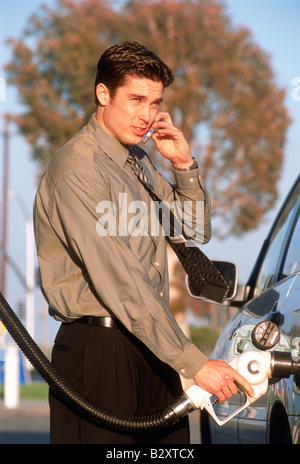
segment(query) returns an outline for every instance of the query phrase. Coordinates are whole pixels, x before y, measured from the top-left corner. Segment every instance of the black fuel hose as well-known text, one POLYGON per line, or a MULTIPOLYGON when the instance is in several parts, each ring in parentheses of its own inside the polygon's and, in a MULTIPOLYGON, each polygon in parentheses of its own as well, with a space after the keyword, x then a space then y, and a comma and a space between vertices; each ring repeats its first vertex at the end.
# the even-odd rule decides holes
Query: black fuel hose
POLYGON ((135 417, 128 417, 113 413, 102 408, 92 402, 86 398, 64 379, 34 341, 3 296, 0 291, 0 319, 11 336, 24 354, 33 366, 49 386, 51 390, 59 400, 76 414, 96 425, 115 431, 122 433, 138 433, 148 431, 152 431, 172 426, 182 417, 194 409, 186 397, 182 396, 174 405, 167 406, 157 413, 147 416, 135 417))

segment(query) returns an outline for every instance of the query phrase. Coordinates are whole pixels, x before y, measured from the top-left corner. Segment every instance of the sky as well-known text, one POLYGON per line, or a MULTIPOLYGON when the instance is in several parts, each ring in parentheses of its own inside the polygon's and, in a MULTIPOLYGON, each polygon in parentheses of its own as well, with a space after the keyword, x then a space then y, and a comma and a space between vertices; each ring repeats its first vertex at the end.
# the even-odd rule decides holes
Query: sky
MULTIPOLYGON (((251 32, 258 45, 270 56, 271 64, 278 86, 286 89, 286 105, 293 122, 288 130, 284 162, 279 187, 279 198, 275 208, 267 214, 263 222, 258 229, 249 233, 238 239, 233 237, 220 241, 213 237, 209 244, 205 245, 204 252, 212 259, 220 259, 234 262, 238 265, 240 283, 246 283, 264 239, 275 217, 281 203, 291 187, 300 171, 300 67, 299 52, 300 34, 299 30, 300 12, 300 0, 225 0, 226 9, 235 25, 246 26, 251 32)), ((32 161, 30 147, 17 132, 16 127, 12 126, 9 147, 9 189, 11 193, 9 201, 8 255, 16 262, 21 273, 25 276, 26 261, 25 254, 25 218, 32 216, 32 206, 37 186, 37 165, 32 161)), ((5 77, 4 64, 11 59, 11 52, 5 41, 7 37, 20 37, 30 15, 36 12, 42 2, 52 7, 56 5, 56 0, 0 0, 0 132, 3 132, 3 114, 22 111, 16 89, 5 85, 5 77)), ((37 342, 51 343, 59 324, 51 320, 47 313, 47 306, 38 289, 35 290, 35 300, 36 324, 34 335, 37 342)), ((21 301, 25 302, 25 290, 12 269, 8 267, 6 299, 14 310, 21 301)), ((0 143, 0 207, 2 211, 3 143, 1 134, 0 143)))

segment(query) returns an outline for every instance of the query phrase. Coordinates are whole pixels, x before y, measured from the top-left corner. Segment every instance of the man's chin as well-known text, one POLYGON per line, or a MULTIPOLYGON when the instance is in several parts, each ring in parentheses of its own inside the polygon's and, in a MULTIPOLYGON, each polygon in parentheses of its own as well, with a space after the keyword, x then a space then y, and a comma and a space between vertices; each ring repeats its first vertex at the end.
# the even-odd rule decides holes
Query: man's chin
POLYGON ((127 146, 133 145, 137 145, 141 142, 143 137, 141 136, 133 136, 131 137, 127 137, 122 140, 120 140, 121 143, 127 146))

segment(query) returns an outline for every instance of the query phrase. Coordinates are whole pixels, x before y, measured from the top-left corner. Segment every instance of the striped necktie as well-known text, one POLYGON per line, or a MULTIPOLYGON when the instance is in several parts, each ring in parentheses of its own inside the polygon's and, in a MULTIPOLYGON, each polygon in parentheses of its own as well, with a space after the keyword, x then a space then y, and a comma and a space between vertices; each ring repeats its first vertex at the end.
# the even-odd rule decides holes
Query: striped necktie
POLYGON ((160 221, 164 216, 164 224, 168 226, 169 235, 167 237, 168 240, 178 241, 186 242, 182 234, 182 224, 178 222, 173 213, 167 205, 159 198, 154 189, 147 175, 143 166, 137 159, 133 153, 129 153, 127 161, 130 165, 140 181, 147 189, 154 200, 160 203, 159 215, 160 213, 160 221))
POLYGON ((154 190, 147 176, 143 166, 142 165, 131 152, 130 152, 128 156, 127 161, 130 165, 134 171, 137 176, 143 184, 147 186, 150 191, 154 193, 154 190))
MULTIPOLYGON (((170 225, 170 236, 166 237, 171 247, 177 256, 185 271, 189 278, 193 288, 196 292, 204 297, 222 304, 228 293, 229 287, 218 270, 205 254, 197 247, 190 247, 186 245, 187 237, 181 231, 181 235, 176 235, 176 219, 172 211, 168 207, 168 214, 165 215, 162 208, 162 213, 167 218, 170 225)), ((158 196, 155 192, 150 182, 142 165, 137 159, 134 154, 130 152, 128 156, 127 161, 137 176, 140 181, 149 192, 151 196, 154 200, 159 201, 163 204, 162 200, 158 196)))

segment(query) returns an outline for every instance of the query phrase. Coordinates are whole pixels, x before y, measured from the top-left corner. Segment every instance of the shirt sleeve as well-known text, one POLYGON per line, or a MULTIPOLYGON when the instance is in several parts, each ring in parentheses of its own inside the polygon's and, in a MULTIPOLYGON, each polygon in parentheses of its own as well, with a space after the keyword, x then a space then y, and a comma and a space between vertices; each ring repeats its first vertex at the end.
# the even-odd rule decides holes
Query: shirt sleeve
MULTIPOLYGON (((178 230, 184 232, 186 236, 191 238, 187 241, 187 246, 201 246, 206 243, 211 239, 212 232, 211 227, 211 208, 210 195, 206 188, 205 183, 200 173, 199 167, 192 170, 172 170, 175 180, 174 186, 164 178, 155 168, 150 160, 147 156, 143 156, 143 160, 144 166, 153 183, 155 191, 160 198, 172 206, 172 210, 178 221, 178 230)), ((138 147, 139 153, 143 153, 138 147)))
MULTIPOLYGON (((90 287, 103 307, 107 308, 109 312, 120 320, 128 330, 145 343, 156 356, 187 378, 192 378, 205 363, 207 359, 183 333, 179 327, 164 301, 152 286, 148 275, 140 261, 131 250, 128 237, 108 232, 104 237, 97 234, 96 226, 99 218, 97 214, 97 204, 101 201, 110 201, 109 193, 105 184, 87 175, 73 173, 60 180, 55 189, 55 193, 49 209, 49 216, 52 228, 58 236, 70 258, 81 268, 83 274, 90 282, 90 287)), ((68 275, 64 280, 63 286, 69 286, 68 297, 70 306, 75 305, 78 283, 75 275, 68 275)))
POLYGON ((211 238, 212 233, 211 224, 211 205, 209 192, 207 190, 203 178, 202 178, 198 168, 188 171, 182 171, 174 170, 174 175, 176 183, 176 195, 178 195, 182 205, 183 217, 182 217, 186 234, 194 241, 194 245, 200 246, 208 242, 211 238))

